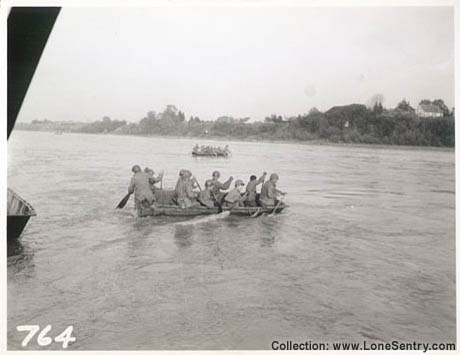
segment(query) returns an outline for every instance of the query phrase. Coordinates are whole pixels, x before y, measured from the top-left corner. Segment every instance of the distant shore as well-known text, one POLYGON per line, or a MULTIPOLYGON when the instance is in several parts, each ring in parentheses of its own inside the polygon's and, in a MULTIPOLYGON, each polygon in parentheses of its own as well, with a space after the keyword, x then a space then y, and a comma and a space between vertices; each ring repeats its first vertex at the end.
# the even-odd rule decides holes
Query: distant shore
POLYGON ((100 120, 92 122, 34 120, 29 123, 18 123, 15 128, 26 130, 101 134, 152 136, 250 142, 295 143, 315 145, 391 146, 434 147, 455 147, 455 111, 447 109, 441 100, 432 101, 439 105, 433 107, 442 113, 435 117, 419 114, 404 100, 395 108, 385 108, 378 102, 371 108, 361 104, 352 104, 341 106, 335 106, 323 113, 313 108, 308 113, 290 117, 271 115, 263 121, 249 122, 250 117, 236 118, 229 116, 222 116, 213 121, 204 121, 197 117, 192 116, 187 120, 184 113, 173 105, 169 105, 161 112, 150 111, 137 122, 129 122, 115 119, 105 116, 100 120))
MULTIPOLYGON (((381 149, 415 150, 437 150, 442 151, 455 152, 455 147, 411 145, 398 145, 374 143, 360 143, 332 142, 325 139, 303 140, 288 140, 251 137, 242 138, 230 136, 190 136, 168 135, 142 134, 119 134, 110 132, 108 133, 97 133, 75 132, 65 132, 62 134, 75 134, 111 136, 128 137, 154 138, 169 139, 193 140, 200 145, 200 141, 235 142, 250 143, 261 143, 281 144, 304 145, 309 145, 316 146, 321 145, 325 146, 342 147, 370 148, 381 149)), ((39 131, 18 128, 15 130, 20 131, 48 133, 56 133, 53 131, 43 130, 39 131)))

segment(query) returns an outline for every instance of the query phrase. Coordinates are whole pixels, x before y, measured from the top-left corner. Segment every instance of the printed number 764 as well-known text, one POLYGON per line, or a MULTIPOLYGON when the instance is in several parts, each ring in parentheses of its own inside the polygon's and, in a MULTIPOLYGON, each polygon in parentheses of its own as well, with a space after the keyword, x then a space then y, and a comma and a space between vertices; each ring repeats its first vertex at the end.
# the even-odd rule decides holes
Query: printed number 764
MULTIPOLYGON (((63 332, 54 338, 54 342, 62 342, 62 346, 65 350, 70 342, 75 342, 76 338, 72 336, 73 326, 68 326, 63 332)), ((24 339, 21 344, 25 348, 33 337, 41 328, 37 325, 21 325, 17 327, 17 331, 28 331, 29 333, 24 339)), ((37 341, 38 345, 43 346, 49 345, 53 342, 53 338, 45 336, 51 329, 51 325, 47 325, 39 334, 37 337, 37 341)))

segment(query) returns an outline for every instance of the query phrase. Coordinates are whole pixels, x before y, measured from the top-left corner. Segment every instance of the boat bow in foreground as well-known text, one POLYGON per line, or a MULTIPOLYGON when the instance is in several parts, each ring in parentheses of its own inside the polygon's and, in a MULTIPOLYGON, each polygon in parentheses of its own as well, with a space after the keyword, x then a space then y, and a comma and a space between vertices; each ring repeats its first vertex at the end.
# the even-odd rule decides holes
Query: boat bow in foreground
POLYGON ((16 239, 20 236, 28 221, 30 217, 36 215, 35 211, 31 205, 17 194, 12 189, 8 188, 7 201, 7 239, 16 239))

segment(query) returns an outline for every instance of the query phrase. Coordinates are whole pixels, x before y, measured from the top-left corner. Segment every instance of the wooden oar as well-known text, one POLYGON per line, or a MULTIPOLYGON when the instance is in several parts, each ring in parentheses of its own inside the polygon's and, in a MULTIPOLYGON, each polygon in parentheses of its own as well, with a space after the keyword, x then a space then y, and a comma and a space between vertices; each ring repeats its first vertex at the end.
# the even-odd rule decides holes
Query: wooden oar
POLYGON ((193 177, 192 180, 196 183, 198 188, 199 188, 200 191, 202 191, 202 189, 199 183, 195 177, 193 177))
POLYGON ((232 206, 226 211, 230 211, 230 212, 236 207, 240 207, 239 204, 242 198, 244 198, 248 193, 246 192, 242 195, 241 195, 239 199, 232 204, 232 206))
POLYGON ((131 193, 128 193, 119 203, 116 208, 122 209, 125 206, 129 199, 131 195, 131 193))
POLYGON ((280 199, 278 202, 278 203, 270 215, 273 216, 280 205, 286 194, 284 194, 280 199))
MULTIPOLYGON (((223 211, 222 206, 218 201, 214 193, 211 190, 212 195, 214 198, 218 206, 218 213, 221 213, 223 211)), ((201 193, 202 189, 199 183, 196 179, 195 177, 193 178, 197 185, 201 193)))
POLYGON ((243 193, 245 194, 240 195, 240 199, 239 197, 238 201, 236 201, 232 207, 232 208, 239 204, 242 198, 246 197, 246 196, 250 194, 247 192, 243 193))
POLYGON ((251 215, 249 216, 252 218, 253 218, 257 217, 260 211, 260 207, 257 207, 257 210, 251 215))
POLYGON ((218 207, 218 212, 219 214, 223 212, 222 204, 219 202, 215 194, 213 194, 215 193, 211 191, 212 195, 214 198, 218 207))

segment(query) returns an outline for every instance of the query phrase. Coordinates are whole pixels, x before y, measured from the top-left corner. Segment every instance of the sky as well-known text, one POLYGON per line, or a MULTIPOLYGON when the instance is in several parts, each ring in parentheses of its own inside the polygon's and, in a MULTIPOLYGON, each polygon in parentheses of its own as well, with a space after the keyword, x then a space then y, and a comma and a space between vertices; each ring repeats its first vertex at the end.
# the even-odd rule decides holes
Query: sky
POLYGON ((171 6, 143 8, 63 8, 48 41, 18 117, 18 122, 29 122, 35 119, 90 121, 100 120, 103 116, 135 122, 146 116, 147 111, 161 112, 169 103, 186 113, 186 117, 195 116, 212 121, 220 116, 251 117, 251 121, 259 121, 272 114, 289 116, 307 113, 313 106, 324 111, 334 106, 355 103, 367 104, 374 95, 382 95, 384 107, 392 107, 405 98, 415 107, 421 99, 443 99, 449 108, 454 106, 454 14, 452 7, 358 7, 206 6, 171 6))

